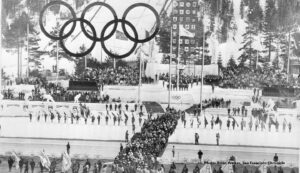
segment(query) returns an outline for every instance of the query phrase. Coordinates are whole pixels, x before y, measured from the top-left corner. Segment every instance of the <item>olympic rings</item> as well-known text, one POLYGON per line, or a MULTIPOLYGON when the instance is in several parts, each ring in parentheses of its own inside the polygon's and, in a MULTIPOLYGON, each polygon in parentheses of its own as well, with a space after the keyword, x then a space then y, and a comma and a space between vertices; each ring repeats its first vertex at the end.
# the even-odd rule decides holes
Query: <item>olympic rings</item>
POLYGON ((122 28, 124 32, 125 35, 132 41, 140 43, 144 43, 149 41, 154 38, 157 33, 159 32, 160 20, 159 15, 155 9, 151 6, 149 4, 143 3, 136 3, 127 8, 122 17, 123 21, 125 21, 127 16, 129 12, 129 11, 136 7, 141 6, 145 7, 151 10, 154 14, 156 18, 156 28, 153 34, 149 37, 141 40, 132 38, 128 32, 127 31, 125 25, 126 24, 122 22, 122 28))
POLYGON ((76 18, 76 14, 72 7, 68 4, 66 2, 60 1, 53 1, 49 2, 46 6, 44 6, 40 14, 39 22, 41 30, 47 37, 53 40, 59 40, 64 39, 68 37, 72 34, 75 29, 76 25, 76 23, 74 23, 70 31, 65 35, 60 37, 58 36, 54 36, 47 32, 43 25, 43 21, 42 21, 44 13, 48 7, 49 8, 51 6, 58 4, 58 5, 62 5, 68 8, 70 11, 73 18, 76 18))
MULTIPOLYGON (((117 15, 114 9, 109 5, 103 2, 95 2, 89 5, 84 9, 82 13, 81 18, 84 18, 87 11, 91 8, 97 5, 104 6, 110 10, 114 17, 114 20, 117 21, 118 19, 117 15)), ((113 35, 117 29, 117 27, 118 23, 116 21, 115 24, 112 30, 108 36, 104 36, 100 38, 97 38, 96 41, 100 41, 101 42, 106 40, 113 36, 113 35)), ((85 29, 83 23, 81 23, 81 28, 86 37, 88 37, 90 39, 95 39, 89 35, 85 29)))
POLYGON ((76 18, 74 19, 68 20, 62 27, 59 33, 59 37, 62 37, 63 35, 63 33, 66 27, 72 22, 72 23, 76 23, 76 21, 80 21, 81 23, 85 23, 91 28, 93 35, 93 42, 91 46, 86 52, 78 53, 73 53, 70 51, 65 47, 63 39, 60 39, 59 41, 62 48, 66 53, 74 57, 82 57, 88 55, 94 48, 96 44, 96 31, 92 24, 88 21, 82 18, 76 18))
POLYGON ((109 5, 103 2, 95 2, 87 6, 83 11, 80 18, 77 18, 75 12, 71 6, 65 2, 56 0, 45 5, 41 11, 40 16, 39 22, 41 30, 47 37, 53 40, 59 41, 62 48, 66 53, 74 57, 80 57, 85 56, 91 52, 95 48, 96 42, 100 42, 102 47, 106 54, 112 57, 119 59, 127 57, 134 52, 136 48, 138 43, 144 43, 149 41, 155 37, 159 31, 160 25, 160 20, 158 12, 151 6, 147 4, 143 3, 137 3, 130 6, 126 9, 122 17, 122 19, 118 19, 117 15, 114 9, 109 5), (147 38, 141 39, 138 38, 138 34, 136 29, 133 24, 126 20, 128 13, 134 8, 138 7, 140 6, 145 7, 149 9, 154 13, 156 20, 156 27, 152 35, 147 38), (64 6, 69 9, 73 18, 65 22, 62 27, 60 31, 58 36, 54 36, 47 32, 43 24, 43 16, 47 8, 56 4, 64 6), (67 38, 74 32, 76 25, 77 20, 80 22, 81 29, 85 36, 93 42, 90 48, 86 52, 80 53, 73 53, 67 49, 63 40, 67 38), (109 51, 106 46, 104 42, 111 38, 114 34, 116 32, 117 28, 119 22, 120 22, 125 35, 130 40, 134 43, 133 47, 125 54, 121 55, 117 55, 109 51), (84 18, 89 9, 97 5, 102 6, 107 8, 113 15, 114 19, 106 24, 103 28, 101 32, 100 37, 97 37, 96 28, 91 24, 92 23, 84 18), (105 37, 105 32, 111 24, 114 24, 112 31, 105 37), (70 31, 64 35, 64 31, 70 23, 74 23, 73 24, 70 31), (125 26, 127 25, 133 30, 134 38, 129 34, 125 26), (88 33, 85 28, 84 23, 90 27, 92 31, 92 35, 88 33))
MULTIPOLYGON (((136 29, 133 24, 128 21, 121 19, 116 20, 118 21, 113 20, 109 22, 104 26, 102 31, 101 33, 101 37, 103 38, 105 34, 105 32, 110 25, 114 23, 119 22, 126 24, 132 29, 136 40, 138 39, 138 34, 136 30, 136 29)), ((134 44, 130 51, 128 53, 121 55, 114 54, 108 50, 104 43, 104 40, 103 42, 102 40, 101 45, 105 53, 109 56, 113 57, 117 59, 121 59, 127 57, 132 53, 134 52, 137 46, 137 42, 134 42, 134 44)))

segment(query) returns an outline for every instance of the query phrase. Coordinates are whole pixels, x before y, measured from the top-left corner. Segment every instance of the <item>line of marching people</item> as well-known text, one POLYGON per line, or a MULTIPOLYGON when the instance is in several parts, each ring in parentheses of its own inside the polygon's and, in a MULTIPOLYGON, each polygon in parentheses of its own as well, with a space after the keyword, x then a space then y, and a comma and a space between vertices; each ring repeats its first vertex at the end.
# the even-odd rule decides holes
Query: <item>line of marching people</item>
POLYGON ((87 106, 79 104, 79 108, 76 107, 71 110, 62 108, 63 109, 53 109, 53 107, 36 111, 29 111, 28 115, 31 123, 35 117, 38 123, 43 118, 46 123, 50 118, 51 123, 56 122, 61 123, 79 124, 83 120, 85 124, 96 124, 101 125, 101 123, 107 125, 119 125, 117 126, 123 125, 127 126, 130 118, 131 120, 131 125, 136 126, 135 121, 137 120, 140 127, 146 118, 150 116, 151 111, 147 117, 142 104, 138 110, 137 107, 138 107, 136 103, 135 107, 135 111, 131 110, 131 112, 129 112, 127 103, 125 106, 125 110, 123 110, 121 104, 115 104, 115 109, 111 108, 112 104, 106 106, 106 112, 101 112, 90 110, 87 106))
POLYGON ((182 111, 181 116, 181 122, 184 128, 189 128, 187 127, 194 128, 215 129, 222 130, 220 129, 235 130, 239 129, 242 131, 246 130, 253 131, 272 131, 272 127, 274 127, 277 133, 278 132, 279 132, 281 125, 282 131, 283 132, 287 132, 285 131, 291 132, 292 130, 292 124, 290 120, 289 123, 285 117, 280 123, 277 118, 270 116, 265 117, 267 118, 253 117, 255 116, 247 117, 235 117, 231 115, 229 115, 226 120, 226 118, 220 118, 223 116, 216 115, 218 116, 210 115, 212 116, 205 115, 201 117, 194 117, 186 118, 186 113, 182 111))

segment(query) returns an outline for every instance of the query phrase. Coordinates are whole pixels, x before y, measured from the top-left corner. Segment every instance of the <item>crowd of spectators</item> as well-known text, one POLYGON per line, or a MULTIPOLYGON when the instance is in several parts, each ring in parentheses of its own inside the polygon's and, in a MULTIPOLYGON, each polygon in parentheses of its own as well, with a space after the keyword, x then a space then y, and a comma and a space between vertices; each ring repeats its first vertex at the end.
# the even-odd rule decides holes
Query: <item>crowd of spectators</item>
POLYGON ((146 167, 151 169, 157 166, 157 157, 160 157, 164 151, 167 144, 169 136, 173 134, 177 125, 178 115, 176 111, 172 109, 168 109, 166 113, 156 117, 157 118, 151 118, 145 121, 140 133, 136 133, 132 138, 127 144, 125 148, 120 151, 118 156, 115 159, 114 163, 122 169, 127 170, 132 170, 142 169, 146 167))
MULTIPOLYGON (((187 90, 190 88, 188 87, 193 87, 194 84, 198 85, 201 81, 201 78, 198 76, 190 75, 180 74, 179 81, 179 87, 178 85, 179 90, 187 90)), ((169 74, 167 73, 161 73, 163 74, 159 74, 159 80, 162 80, 163 82, 163 88, 166 85, 167 88, 169 88, 169 74)), ((177 88, 177 78, 176 76, 172 76, 171 79, 171 84, 172 82, 171 89, 172 90, 177 88)))
MULTIPOLYGON (((99 69, 92 68, 94 69, 89 69, 85 70, 83 74, 71 76, 71 80, 83 81, 82 80, 94 81, 98 81, 103 85, 117 85, 134 86, 139 84, 139 69, 137 68, 132 67, 128 66, 120 66, 116 68, 110 67, 108 67, 103 69, 97 68, 99 69)), ((142 78, 142 82, 145 83, 153 83, 154 81, 155 80, 150 77, 144 76, 142 78)))
POLYGON ((293 86, 299 86, 299 84, 298 80, 293 78, 289 78, 289 81, 287 81, 287 76, 285 73, 274 71, 276 70, 265 70, 259 69, 255 70, 251 70, 247 68, 238 68, 234 69, 226 68, 221 72, 223 72, 222 81, 220 85, 221 87, 228 88, 244 88, 244 89, 256 87, 260 88, 263 87, 276 85, 293 86))

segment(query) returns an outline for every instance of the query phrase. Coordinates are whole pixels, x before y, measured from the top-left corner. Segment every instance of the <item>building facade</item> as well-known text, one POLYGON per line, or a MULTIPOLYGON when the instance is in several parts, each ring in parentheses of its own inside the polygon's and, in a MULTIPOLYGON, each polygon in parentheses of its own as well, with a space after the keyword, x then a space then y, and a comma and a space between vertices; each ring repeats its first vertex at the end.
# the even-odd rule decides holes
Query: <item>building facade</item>
POLYGON ((196 36, 195 38, 182 37, 181 36, 179 40, 179 25, 181 25, 187 30, 191 32, 196 34, 198 29, 199 29, 199 25, 197 14, 199 9, 198 0, 175 0, 173 6, 173 10, 171 14, 171 18, 172 22, 171 21, 172 29, 172 46, 173 54, 179 55, 178 54, 178 43, 180 43, 180 59, 182 63, 186 63, 186 61, 190 56, 191 55, 195 53, 195 49, 197 44, 196 36))

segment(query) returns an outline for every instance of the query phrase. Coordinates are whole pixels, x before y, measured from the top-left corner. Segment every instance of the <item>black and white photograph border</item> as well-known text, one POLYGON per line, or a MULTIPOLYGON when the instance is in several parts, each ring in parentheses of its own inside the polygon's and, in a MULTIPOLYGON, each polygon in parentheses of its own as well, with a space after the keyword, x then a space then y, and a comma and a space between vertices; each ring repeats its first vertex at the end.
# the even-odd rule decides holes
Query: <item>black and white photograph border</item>
POLYGON ((300 153, 300 0, 100 0, 0 0, 1 23, 0 32, 0 173, 136 173, 277 173, 299 173, 300 153))

